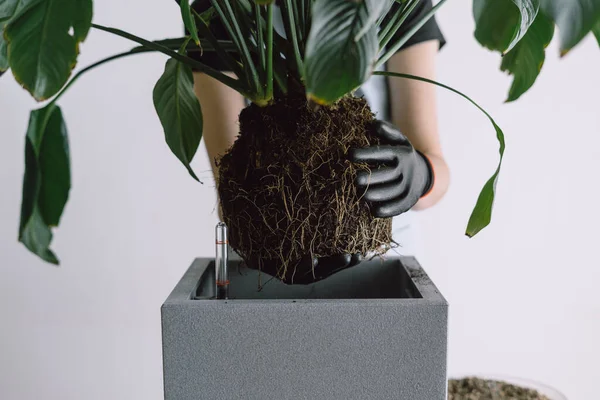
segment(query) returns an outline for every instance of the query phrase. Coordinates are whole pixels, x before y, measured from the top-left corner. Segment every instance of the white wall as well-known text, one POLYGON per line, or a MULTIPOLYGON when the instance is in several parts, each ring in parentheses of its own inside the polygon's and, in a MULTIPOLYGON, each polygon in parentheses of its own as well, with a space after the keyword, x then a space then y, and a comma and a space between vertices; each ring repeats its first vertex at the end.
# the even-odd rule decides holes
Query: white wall
MULTIPOLYGON (((151 101, 151 89, 163 70, 163 56, 145 55, 116 62, 85 76, 60 102, 67 120, 72 149, 73 189, 60 229, 56 231, 53 247, 63 262, 59 269, 42 263, 16 242, 23 162, 23 141, 29 110, 36 105, 8 75, 0 78, 0 398, 10 400, 30 400, 42 395, 49 400, 160 399, 162 395, 159 306, 195 255, 212 255, 215 198, 205 151, 200 151, 194 165, 207 184, 196 184, 166 147, 151 101)), ((466 92, 484 105, 506 131, 508 145, 493 225, 471 241, 462 234, 479 189, 496 165, 497 147, 489 122, 473 107, 450 93, 439 91, 440 115, 444 148, 453 173, 453 183, 445 200, 437 208, 420 214, 426 243, 420 259, 451 303, 450 373, 497 373, 527 377, 557 386, 572 400, 587 400, 597 397, 595 386, 600 377, 597 361, 600 356, 600 297, 595 289, 600 276, 595 250, 600 213, 595 173, 600 170, 600 124, 595 93, 600 84, 597 71, 600 60, 597 44, 590 39, 559 64, 556 43, 550 47, 550 58, 535 89, 516 104, 502 105, 510 81, 498 71, 499 57, 480 48, 472 37, 471 1, 453 1, 438 16, 449 43, 440 56, 440 80, 466 92)), ((96 22, 121 27, 145 37, 158 38, 179 35, 178 8, 169 1, 156 2, 104 0, 96 3, 96 22)), ((131 46, 128 42, 94 31, 82 48, 80 66, 131 46)))
POLYGON ((597 288, 600 277, 600 262, 597 256, 598 227, 600 223, 599 190, 596 177, 600 167, 600 120, 595 93, 600 84, 597 73, 600 57, 597 41, 590 38, 563 60, 558 59, 558 42, 552 43, 542 75, 532 91, 514 104, 503 104, 511 80, 498 70, 500 57, 480 48, 470 36, 474 29, 469 10, 470 1, 454 1, 445 6, 438 18, 450 42, 440 56, 439 80, 462 90, 481 103, 495 118, 506 133, 507 148, 492 225, 473 240, 462 235, 479 189, 494 169, 497 161, 497 145, 489 122, 471 106, 450 93, 440 91, 440 116, 444 149, 454 177, 446 199, 437 207, 421 215, 428 250, 419 257, 451 303, 449 366, 451 373, 483 372, 515 375, 543 381, 558 387, 572 400, 598 399, 600 344, 600 298, 597 288))

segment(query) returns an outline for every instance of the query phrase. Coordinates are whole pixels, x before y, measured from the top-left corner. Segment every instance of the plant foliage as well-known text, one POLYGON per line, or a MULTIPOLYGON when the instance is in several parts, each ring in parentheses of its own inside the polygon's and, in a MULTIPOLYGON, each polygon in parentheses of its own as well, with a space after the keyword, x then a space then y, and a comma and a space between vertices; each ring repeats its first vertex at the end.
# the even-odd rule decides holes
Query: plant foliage
MULTIPOLYGON (((10 69, 15 79, 39 101, 52 99, 45 107, 32 111, 26 135, 25 170, 19 239, 31 251, 46 261, 58 264, 58 259, 49 248, 52 237, 51 228, 58 224, 67 200, 70 187, 70 171, 67 133, 61 110, 56 103, 69 87, 84 73, 109 61, 150 51, 160 52, 169 57, 163 74, 155 86, 153 98, 170 149, 194 178, 190 163, 199 145, 202 132, 202 114, 193 90, 192 67, 213 77, 260 106, 268 104, 276 97, 293 92, 305 93, 312 102, 330 105, 359 87, 406 42, 447 0, 442 0, 424 17, 401 35, 396 34, 421 0, 279 0, 286 35, 281 35, 273 28, 274 0, 210 0, 212 6, 206 13, 198 14, 187 0, 178 0, 182 21, 190 35, 184 37, 154 41, 141 38, 124 30, 92 24, 92 0, 0 0, 0 74, 10 69), (86 38, 90 27, 137 42, 139 46, 99 61, 81 70, 69 80, 76 63, 80 45, 86 38), (234 78, 189 57, 189 52, 213 52, 236 74, 234 78), (229 35, 227 40, 216 39, 210 27, 216 17, 229 35)), ((545 51, 558 26, 561 54, 565 55, 591 32, 600 41, 600 0, 473 0, 476 39, 484 46, 504 55, 500 68, 514 77, 507 100, 516 100, 533 86, 545 60, 545 51)), ((491 117, 471 99, 454 89, 424 78, 387 72, 390 77, 421 80, 441 86, 462 96, 479 108, 491 121, 500 145, 500 163, 480 194, 468 224, 467 235, 473 236, 489 224, 505 145, 503 132, 491 117)))

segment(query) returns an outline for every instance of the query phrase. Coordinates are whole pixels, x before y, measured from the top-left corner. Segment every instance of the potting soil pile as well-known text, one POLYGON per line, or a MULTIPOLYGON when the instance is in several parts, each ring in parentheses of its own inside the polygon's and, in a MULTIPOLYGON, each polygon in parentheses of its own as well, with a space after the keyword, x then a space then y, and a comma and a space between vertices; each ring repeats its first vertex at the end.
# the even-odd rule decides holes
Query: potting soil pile
POLYGON ((303 95, 275 99, 274 104, 264 107, 250 105, 240 114, 240 135, 230 150, 218 161, 219 169, 218 189, 224 220, 229 229, 229 243, 246 262, 250 268, 259 269, 290 283, 299 276, 307 276, 314 266, 298 263, 303 256, 324 257, 347 253, 352 254, 384 251, 391 241, 391 219, 378 219, 371 216, 368 205, 361 198, 363 194, 354 183, 358 169, 368 169, 368 165, 355 165, 348 160, 349 149, 379 144, 372 128, 374 116, 363 98, 345 97, 331 107, 310 107, 303 95))
POLYGON ((515 386, 505 382, 475 378, 467 378, 459 380, 449 380, 448 389, 448 400, 550 400, 550 399, 534 390, 515 386))

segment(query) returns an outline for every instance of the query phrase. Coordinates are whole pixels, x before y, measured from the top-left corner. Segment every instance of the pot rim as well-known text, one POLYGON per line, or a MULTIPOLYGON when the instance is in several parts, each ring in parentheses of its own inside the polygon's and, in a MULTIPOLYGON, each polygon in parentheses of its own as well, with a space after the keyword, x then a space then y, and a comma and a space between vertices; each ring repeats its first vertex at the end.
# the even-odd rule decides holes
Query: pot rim
POLYGON ((471 374, 457 374, 448 376, 448 379, 458 380, 473 377, 489 380, 501 381, 526 388, 535 390, 549 398, 551 400, 568 400, 568 398, 561 392, 557 389, 547 385, 547 384, 537 381, 531 379, 504 374, 490 374, 475 373, 471 374))

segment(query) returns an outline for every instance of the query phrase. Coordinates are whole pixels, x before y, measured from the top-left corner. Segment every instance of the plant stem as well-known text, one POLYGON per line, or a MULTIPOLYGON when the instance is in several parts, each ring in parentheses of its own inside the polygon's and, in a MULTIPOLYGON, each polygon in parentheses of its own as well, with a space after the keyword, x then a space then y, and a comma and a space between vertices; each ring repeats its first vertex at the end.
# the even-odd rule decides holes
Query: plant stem
POLYGON ((225 62, 231 71, 235 73, 239 79, 243 74, 243 73, 238 63, 230 54, 225 51, 216 38, 212 33, 200 15, 193 9, 192 10, 194 16, 198 22, 196 25, 202 36, 206 38, 210 43, 221 59, 221 60, 225 62))
POLYGON ((254 10, 257 35, 256 38, 260 59, 262 71, 266 71, 266 58, 264 44, 264 40, 262 22, 260 7, 256 2, 254 5, 254 10))
POLYGON ((256 33, 255 37, 260 65, 260 71, 261 93, 264 98, 268 98, 267 77, 266 55, 264 35, 263 28, 263 19, 261 13, 261 7, 258 3, 254 3, 254 12, 256 33))
MULTIPOLYGON (((384 71, 375 71, 372 75, 378 75, 390 77, 394 77, 407 79, 419 81, 427 83, 443 88, 456 94, 464 98, 482 112, 493 124, 496 128, 497 124, 487 111, 472 99, 466 95, 455 89, 451 87, 431 79, 426 78, 409 74, 392 72, 384 71)), ((501 145, 501 154, 504 152, 505 144, 504 136, 500 134, 498 138, 501 145)))
MULTIPOLYGON (((64 93, 83 75, 93 69, 111 61, 133 55, 141 54, 149 52, 154 52, 158 50, 148 48, 140 46, 142 47, 136 47, 126 52, 119 53, 100 60, 78 71, 51 101, 50 104, 55 104, 64 93)), ((188 47, 187 43, 189 42, 189 38, 178 38, 173 40, 173 46, 177 46, 181 50, 188 47), (177 43, 181 41, 182 44, 177 43)), ((196 48, 195 44, 189 47, 196 48)))
MULTIPOLYGON (((171 38, 153 41, 152 42, 163 46, 172 50, 179 49, 181 45, 188 37, 180 37, 178 38, 171 38)), ((189 52, 197 52, 204 51, 213 52, 217 51, 213 47, 211 43, 204 39, 200 39, 201 46, 199 47, 195 44, 188 44, 186 50, 189 52)), ((233 52, 237 52, 236 46, 229 40, 218 41, 219 46, 226 51, 233 52)), ((137 46, 130 51, 140 53, 157 51, 143 46, 137 46)))
POLYGON ((266 68, 266 78, 267 82, 266 95, 267 99, 271 99, 273 96, 273 4, 269 4, 267 7, 267 28, 266 49, 267 53, 266 68))
POLYGON ((379 34, 379 43, 380 49, 384 49, 397 31, 405 21, 410 14, 418 4, 420 0, 408 0, 407 4, 403 7, 393 16, 387 21, 385 25, 381 30, 379 34))
MULTIPOLYGON (((241 60, 242 56, 242 46, 241 41, 244 38, 241 38, 237 35, 225 13, 221 7, 218 2, 222 0, 210 0, 214 8, 219 16, 220 21, 230 37, 235 44, 237 48, 241 60)), ((242 72, 244 75, 244 77, 250 86, 251 78, 249 74, 249 70, 246 68, 241 68, 242 72)), ((241 75, 239 78, 241 79, 241 75)))
POLYGON ((305 37, 305 31, 306 33, 305 27, 307 22, 305 19, 305 9, 306 5, 304 0, 299 0, 299 6, 297 6, 298 13, 298 17, 300 28, 301 43, 302 42, 304 42, 306 38, 305 37))
POLYGON ((254 98, 248 92, 246 88, 241 85, 241 81, 232 78, 200 62, 178 53, 166 47, 155 42, 152 42, 129 33, 115 28, 111 28, 96 24, 92 24, 92 27, 136 42, 148 48, 165 54, 185 64, 189 65, 214 78, 245 96, 249 98, 254 98))
MULTIPOLYGON (((222 0, 226 7, 227 11, 231 17, 231 21, 234 31, 235 35, 239 38, 239 43, 241 47, 240 51, 244 59, 244 63, 248 70, 249 74, 249 78, 251 78, 256 92, 260 93, 262 88, 260 84, 260 80, 255 66, 250 54, 248 47, 246 43, 246 39, 242 33, 237 20, 236 14, 231 6, 230 0, 222 0)), ((213 0, 213 7, 218 1, 213 0)))
POLYGON ((283 4, 284 8, 284 14, 286 14, 287 20, 287 34, 290 35, 289 40, 291 40, 293 47, 295 63, 298 70, 299 77, 301 78, 303 73, 303 63, 300 51, 298 39, 296 33, 295 20, 294 16, 293 7, 290 0, 284 0, 283 4))
POLYGON ((229 20, 221 7, 218 2, 219 0, 211 0, 211 3, 219 16, 221 22, 234 43, 235 43, 239 52, 241 53, 241 47, 240 38, 236 34, 229 20))
MULTIPOLYGON (((273 39, 275 48, 279 50, 281 53, 285 53, 289 50, 291 56, 292 47, 289 41, 280 35, 277 31, 273 31, 273 39)), ((248 14, 252 12, 252 8, 248 0, 237 0, 239 5, 245 10, 248 14)), ((264 18, 261 22, 262 24, 266 24, 264 18)), ((313 1, 311 0, 304 0, 307 1, 313 1)), ((284 18, 284 24, 286 21, 284 18)), ((286 31, 287 33, 287 26, 286 31)))
POLYGON ((312 14, 311 10, 312 4, 312 0, 302 0, 305 4, 304 9, 304 19, 305 23, 304 30, 304 44, 308 40, 308 36, 309 34, 312 21, 311 22, 312 14))
POLYGON ((178 50, 178 53, 183 55, 187 55, 186 54, 187 47, 189 43, 193 38, 190 36, 188 36, 184 41, 178 50))
POLYGON ((114 60, 128 56, 143 53, 140 51, 129 50, 131 51, 124 52, 114 55, 98 61, 82 69, 69 80, 69 81, 61 90, 52 100, 49 104, 55 104, 58 99, 77 81, 77 79, 87 72, 101 65, 114 60))
MULTIPOLYGON (((380 57, 375 67, 377 69, 384 64, 420 29, 421 29, 424 24, 432 18, 439 9, 447 0, 440 0, 437 4, 410 29, 388 50, 380 57)), ((390 33, 392 36, 397 32, 393 30, 390 33)))
POLYGON ((389 12, 389 11, 393 6, 393 2, 392 4, 388 10, 387 12, 382 12, 376 23, 376 26, 379 28, 384 20, 386 16, 389 12))
POLYGON ((304 24, 301 12, 300 11, 300 7, 298 3, 303 3, 302 0, 293 0, 292 3, 293 7, 292 8, 292 14, 294 18, 294 22, 293 26, 295 29, 299 46, 299 48, 304 49, 304 45, 303 28, 304 24))

